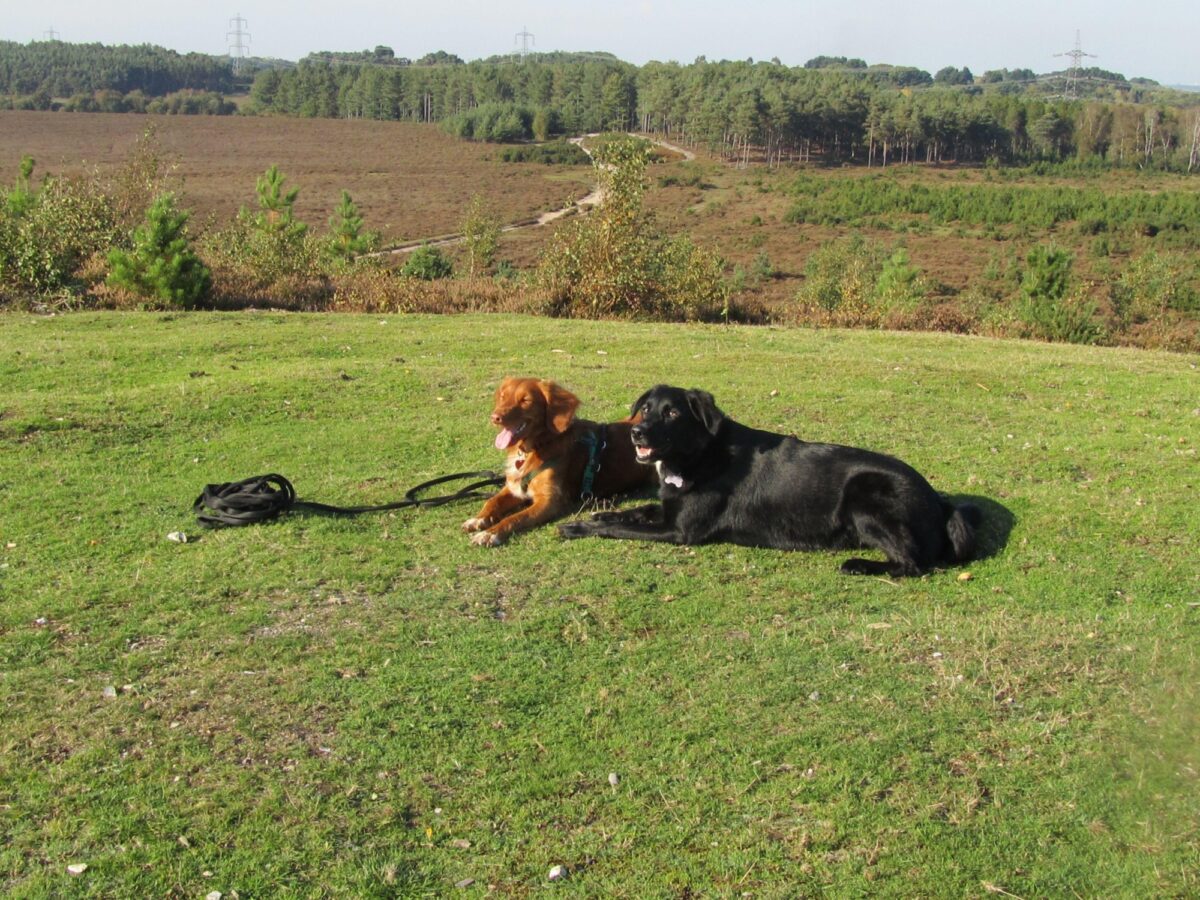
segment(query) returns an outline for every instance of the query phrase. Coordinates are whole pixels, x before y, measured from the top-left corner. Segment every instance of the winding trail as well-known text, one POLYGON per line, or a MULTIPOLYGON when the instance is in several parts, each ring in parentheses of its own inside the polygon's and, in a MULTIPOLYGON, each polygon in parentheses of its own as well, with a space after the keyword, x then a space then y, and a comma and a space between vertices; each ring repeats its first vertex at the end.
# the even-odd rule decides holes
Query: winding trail
MULTIPOLYGON (((559 209, 544 212, 535 218, 524 219, 501 227, 501 234, 527 228, 545 226, 567 215, 598 206, 603 202, 603 191, 599 184, 588 195, 559 209)), ((448 246, 461 243, 464 239, 462 234, 450 234, 430 239, 411 241, 368 255, 375 256, 407 254, 423 246, 434 247, 448 246)), ((693 152, 661 140, 650 138, 645 138, 653 144, 681 155, 685 161, 693 161, 696 157, 693 152)), ((591 159, 593 154, 582 144, 586 138, 598 136, 597 132, 579 137, 571 138, 569 142, 579 147, 591 159)))

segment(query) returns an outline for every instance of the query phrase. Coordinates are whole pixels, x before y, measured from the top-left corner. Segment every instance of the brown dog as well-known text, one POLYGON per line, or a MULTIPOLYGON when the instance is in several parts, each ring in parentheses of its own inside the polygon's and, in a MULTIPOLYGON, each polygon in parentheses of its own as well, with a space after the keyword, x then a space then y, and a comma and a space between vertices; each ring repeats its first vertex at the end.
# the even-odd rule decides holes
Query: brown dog
POLYGON ((482 507, 478 515, 464 522, 461 529, 472 534, 472 543, 494 547, 506 541, 514 532, 529 529, 571 511, 582 500, 609 497, 634 490, 657 479, 653 467, 638 465, 630 435, 634 418, 604 425, 574 418, 580 402, 576 396, 552 381, 508 377, 497 388, 491 422, 500 428, 494 446, 507 451, 506 485, 482 507))

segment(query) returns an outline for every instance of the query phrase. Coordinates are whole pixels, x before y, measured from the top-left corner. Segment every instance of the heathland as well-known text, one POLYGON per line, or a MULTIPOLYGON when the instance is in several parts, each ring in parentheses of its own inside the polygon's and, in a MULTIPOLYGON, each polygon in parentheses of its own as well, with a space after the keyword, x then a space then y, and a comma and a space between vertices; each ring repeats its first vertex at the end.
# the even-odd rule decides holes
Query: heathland
MULTIPOLYGON (((542 273, 556 233, 572 234, 578 217, 502 232, 499 227, 530 222, 541 212, 567 207, 591 191, 600 175, 583 156, 526 145, 515 148, 457 140, 431 124, 325 119, 101 115, 0 111, 0 167, 15 174, 24 156, 36 163, 28 188, 48 173, 92 199, 82 205, 108 230, 70 245, 52 214, 28 226, 53 260, 25 259, 29 282, 15 263, 0 277, 10 305, 77 306, 146 303, 105 290, 107 247, 125 243, 139 213, 119 210, 145 207, 147 190, 173 190, 192 217, 188 227, 201 256, 214 270, 211 305, 320 309, 437 310, 490 309, 594 315, 590 307, 565 304, 547 293, 542 273), (256 179, 274 165, 297 194, 290 214, 316 239, 344 190, 354 197, 360 226, 377 233, 382 248, 460 233, 473 206, 481 203, 496 231, 494 252, 484 266, 470 264, 461 245, 436 249, 449 260, 436 274, 473 272, 474 277, 430 281, 388 275, 406 255, 373 256, 373 266, 328 265, 313 242, 280 245, 269 260, 249 252, 255 231, 239 209, 257 210, 256 179)), ((709 309, 741 320, 940 330, 1187 349, 1200 347, 1200 206, 1191 176, 1169 172, 1060 164, 1025 167, 946 165, 833 166, 733 159, 695 147, 695 160, 660 152, 644 171, 640 234, 720 253, 709 270, 726 300, 709 309)), ((696 310, 683 305, 655 313, 689 319, 696 310)), ((14 249, 31 243, 10 219, 14 249)))

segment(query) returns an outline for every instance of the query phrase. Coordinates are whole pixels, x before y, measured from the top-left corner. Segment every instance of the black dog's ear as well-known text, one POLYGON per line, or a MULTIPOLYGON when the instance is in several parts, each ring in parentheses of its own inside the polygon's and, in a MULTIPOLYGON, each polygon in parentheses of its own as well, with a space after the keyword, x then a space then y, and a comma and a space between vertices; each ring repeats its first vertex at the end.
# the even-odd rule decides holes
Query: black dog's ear
POLYGON ((711 434, 716 434, 725 418, 724 413, 716 406, 714 397, 709 392, 697 389, 691 389, 686 394, 689 406, 692 412, 711 434))
POLYGON ((651 388, 643 393, 631 406, 630 413, 631 417, 637 415, 649 397, 657 388, 651 388))

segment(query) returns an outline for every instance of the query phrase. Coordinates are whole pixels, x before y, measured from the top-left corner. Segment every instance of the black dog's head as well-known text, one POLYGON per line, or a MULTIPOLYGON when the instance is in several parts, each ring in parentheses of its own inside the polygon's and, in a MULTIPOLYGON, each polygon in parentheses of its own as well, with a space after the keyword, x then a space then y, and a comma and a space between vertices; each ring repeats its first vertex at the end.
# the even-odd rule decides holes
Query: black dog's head
POLYGON ((647 464, 659 462, 682 462, 702 452, 718 432, 725 417, 717 407, 712 394, 701 390, 688 390, 660 384, 646 392, 633 404, 632 414, 640 419, 630 431, 638 462, 647 464))

